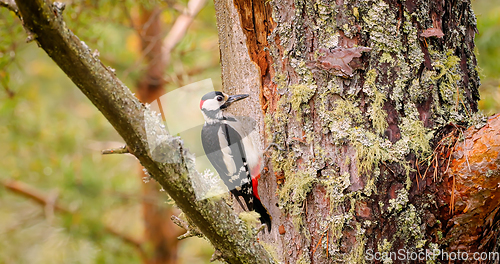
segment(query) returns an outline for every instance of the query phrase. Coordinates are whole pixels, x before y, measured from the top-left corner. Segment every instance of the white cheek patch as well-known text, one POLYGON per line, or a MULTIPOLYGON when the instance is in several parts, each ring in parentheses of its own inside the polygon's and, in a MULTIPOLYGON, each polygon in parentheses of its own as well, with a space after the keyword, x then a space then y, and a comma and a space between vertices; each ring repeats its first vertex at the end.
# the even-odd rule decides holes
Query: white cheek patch
POLYGON ((206 100, 203 104, 203 108, 210 111, 217 110, 220 108, 220 105, 218 101, 214 99, 208 99, 210 100, 206 100))

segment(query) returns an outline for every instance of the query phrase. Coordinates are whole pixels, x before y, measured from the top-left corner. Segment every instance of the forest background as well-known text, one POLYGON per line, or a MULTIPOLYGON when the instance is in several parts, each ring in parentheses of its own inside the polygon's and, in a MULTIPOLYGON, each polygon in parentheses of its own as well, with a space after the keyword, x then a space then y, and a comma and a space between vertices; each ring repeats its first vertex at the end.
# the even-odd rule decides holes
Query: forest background
MULTIPOLYGON (((47 55, 33 43, 25 43, 26 35, 16 16, 5 8, 0 8, 0 263, 141 263, 141 256, 127 239, 141 239, 144 233, 143 201, 148 199, 141 190, 143 184, 156 184, 159 192, 161 187, 154 182, 144 183, 139 176, 140 169, 134 157, 126 155, 101 155, 101 149, 120 146, 123 141, 101 114, 75 86, 47 55), (41 206, 33 198, 12 190, 14 182, 18 189, 46 198, 59 206, 41 206)), ((139 1, 89 0, 68 1, 63 16, 70 29, 93 50, 98 49, 102 62, 116 70, 116 74, 129 88, 134 89, 147 64, 141 52, 140 38, 132 26, 139 16, 139 1)), ((211 78, 216 89, 221 89, 218 41, 213 2, 209 1, 197 15, 183 38, 172 52, 165 78, 167 92, 202 79, 211 78)), ((500 0, 474 0, 473 5, 477 18, 479 34, 475 38, 482 85, 480 107, 488 116, 500 112, 500 0)), ((208 263, 213 250, 209 243, 200 238, 189 238, 181 242, 178 253, 178 263, 208 263)), ((188 2, 184 0, 163 2, 161 19, 166 34, 188 2)), ((165 193, 165 199, 159 201, 159 206, 172 206, 165 193)))

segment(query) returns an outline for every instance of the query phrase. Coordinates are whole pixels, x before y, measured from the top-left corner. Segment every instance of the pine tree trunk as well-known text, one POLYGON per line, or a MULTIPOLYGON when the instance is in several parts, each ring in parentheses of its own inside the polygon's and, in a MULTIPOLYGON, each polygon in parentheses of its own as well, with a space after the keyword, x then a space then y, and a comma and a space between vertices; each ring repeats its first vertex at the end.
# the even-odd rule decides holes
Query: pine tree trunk
MULTIPOLYGON (((445 251, 489 251, 497 243, 491 233, 488 246, 480 247, 479 233, 489 229, 482 229, 469 236, 454 230, 458 215, 466 212, 464 202, 455 204, 457 193, 453 181, 458 157, 454 155, 463 140, 465 128, 483 122, 477 115, 478 88, 479 82, 474 51, 475 18, 469 1, 365 1, 235 0, 231 1, 215 1, 218 24, 224 90, 228 93, 250 93, 252 98, 234 110, 235 114, 251 116, 258 121, 262 148, 274 141, 285 151, 273 147, 267 154, 265 172, 260 183, 259 194, 273 216, 273 232, 261 236, 261 241, 284 263, 371 263, 368 253, 413 252, 441 249, 445 251)), ((491 214, 490 227, 494 226, 497 203, 487 211, 491 214)), ((400 256, 392 261, 404 262, 400 256)), ((479 222, 468 228, 479 228, 479 222)))

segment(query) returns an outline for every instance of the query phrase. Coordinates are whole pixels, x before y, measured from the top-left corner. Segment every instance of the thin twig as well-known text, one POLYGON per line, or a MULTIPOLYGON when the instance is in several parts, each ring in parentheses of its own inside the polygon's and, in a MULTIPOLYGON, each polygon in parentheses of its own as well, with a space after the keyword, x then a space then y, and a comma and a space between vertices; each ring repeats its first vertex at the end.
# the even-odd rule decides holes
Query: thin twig
POLYGON ((419 175, 421 179, 423 179, 421 174, 420 172, 419 165, 418 167, 419 161, 417 156, 416 164, 418 176, 417 174, 416 177, 415 177, 417 181, 417 187, 419 187, 419 179, 418 181, 419 175))
POLYGON ((454 210, 454 204, 455 198, 454 200, 455 184, 455 176, 453 173, 452 178, 452 189, 450 201, 450 209, 449 213, 452 214, 453 214, 454 210))
POLYGON ((103 155, 108 154, 123 154, 130 153, 129 149, 126 144, 123 146, 118 148, 106 149, 101 151, 101 152, 103 155))
POLYGON ((170 217, 174 224, 186 230, 186 233, 185 233, 177 238, 179 240, 195 236, 199 237, 203 237, 203 233, 195 226, 189 224, 188 222, 181 219, 177 216, 173 215, 170 217))
POLYGON ((433 176, 434 174, 434 182, 437 182, 437 175, 439 166, 439 162, 436 154, 435 161, 435 166, 433 176))
POLYGON ((458 140, 457 140, 454 145, 450 152, 450 154, 448 160, 447 167, 444 173, 448 173, 447 172, 449 168, 452 156, 453 156, 452 153, 455 150, 456 146, 457 142, 458 144, 458 140))
MULTIPOLYGON (((470 164, 468 158, 468 153, 466 145, 466 139, 464 135, 463 138, 464 136, 464 153, 466 160, 467 165, 469 172, 472 172, 470 166, 470 164)), ((461 134, 463 135, 463 133, 461 134)))
MULTIPOLYGON (((186 34, 187 30, 202 7, 206 4, 207 0, 190 0, 187 5, 187 7, 181 15, 177 18, 172 27, 167 35, 163 40, 162 49, 162 56, 155 59, 159 59, 162 61, 162 65, 169 65, 172 51, 183 38, 186 34)), ((126 78, 132 69, 136 69, 153 47, 157 40, 152 40, 142 53, 141 58, 139 58, 133 66, 125 70, 123 74, 123 78, 126 78)), ((144 35, 143 37, 139 32, 140 39, 144 39, 144 35)), ((144 30, 139 30, 140 32, 144 32, 144 30)), ((159 34, 158 37, 162 37, 159 34)))
POLYGON ((23 182, 12 180, 8 180, 6 181, 2 181, 2 185, 7 189, 17 194, 25 197, 32 200, 40 205, 44 207, 48 205, 53 207, 52 208, 60 212, 67 213, 73 213, 72 211, 66 208, 61 206, 57 203, 56 199, 54 199, 50 202, 46 195, 41 192, 33 187, 23 182))

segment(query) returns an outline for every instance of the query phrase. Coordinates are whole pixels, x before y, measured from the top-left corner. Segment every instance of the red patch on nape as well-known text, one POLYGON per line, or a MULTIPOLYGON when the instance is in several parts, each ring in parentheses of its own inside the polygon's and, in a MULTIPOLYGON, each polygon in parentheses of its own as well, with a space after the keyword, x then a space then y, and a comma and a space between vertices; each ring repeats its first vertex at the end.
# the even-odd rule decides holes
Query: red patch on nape
POLYGON ((200 109, 202 109, 202 106, 205 101, 206 100, 201 100, 200 103, 200 109))

